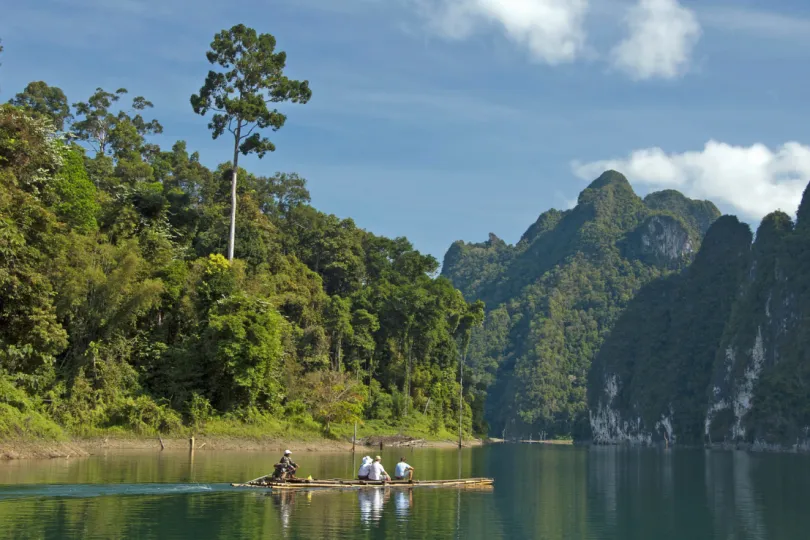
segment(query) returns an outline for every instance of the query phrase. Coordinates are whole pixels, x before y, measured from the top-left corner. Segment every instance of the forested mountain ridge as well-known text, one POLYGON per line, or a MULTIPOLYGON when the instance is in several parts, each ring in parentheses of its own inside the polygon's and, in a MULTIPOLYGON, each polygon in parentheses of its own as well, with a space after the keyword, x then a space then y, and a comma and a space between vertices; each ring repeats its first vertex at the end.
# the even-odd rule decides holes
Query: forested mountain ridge
POLYGON ((720 214, 711 202, 690 200, 676 191, 667 191, 649 195, 645 200, 636 195, 624 176, 614 171, 606 171, 580 194, 576 207, 566 211, 551 210, 542 214, 513 247, 492 235, 485 244, 454 243, 445 256, 442 271, 463 293, 468 301, 483 299, 488 309, 483 329, 473 333, 468 362, 477 394, 486 397, 486 411, 474 410, 476 424, 490 424, 494 432, 521 435, 544 431, 549 435, 589 432, 587 381, 592 359, 627 304, 645 284, 688 266, 701 244, 704 233, 720 214))
MULTIPOLYGON (((128 103, 125 89, 109 92, 99 89, 85 101, 70 106, 64 92, 41 81, 32 83, 0 108, 0 437, 81 435, 135 433, 142 435, 209 432, 216 428, 237 436, 246 430, 266 436, 281 430, 291 437, 300 430, 331 432, 335 424, 371 420, 399 431, 415 428, 444 437, 457 431, 460 415, 465 434, 471 435, 471 392, 459 403, 459 364, 471 329, 483 316, 483 305, 468 303, 446 278, 436 277, 437 259, 418 252, 406 238, 383 238, 310 206, 305 180, 292 172, 260 177, 226 163, 212 170, 181 140, 168 149, 155 145, 152 136, 163 131, 159 121, 146 118, 152 105, 140 95, 128 103), (227 260, 233 172, 236 176, 235 259, 227 260)), ((252 137, 238 150, 269 150, 273 144, 252 137)), ((245 42, 258 38, 242 26, 234 28, 245 42)), ((285 118, 274 110, 271 125, 279 128, 285 118)), ((276 44, 272 36, 261 35, 262 44, 276 44)), ((253 118, 254 102, 244 118, 253 118)), ((268 102, 281 101, 277 91, 268 102)))
POLYGON ((782 211, 764 217, 752 245, 750 228, 731 217, 723 217, 712 226, 693 265, 679 275, 644 288, 628 308, 596 358, 591 375, 592 438, 598 442, 672 443, 745 445, 763 448, 810 449, 810 265, 810 193, 806 190, 795 222, 782 211))

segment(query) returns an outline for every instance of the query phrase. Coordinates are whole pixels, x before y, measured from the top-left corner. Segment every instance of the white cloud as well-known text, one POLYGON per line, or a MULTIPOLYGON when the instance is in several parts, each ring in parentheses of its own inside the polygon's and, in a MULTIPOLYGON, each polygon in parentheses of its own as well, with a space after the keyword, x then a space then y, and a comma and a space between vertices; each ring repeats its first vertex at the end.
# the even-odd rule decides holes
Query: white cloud
POLYGON ((701 27, 694 13, 690 10, 680 5, 677 0, 640 0, 638 4, 630 9, 626 19, 629 35, 612 50, 613 65, 638 80, 657 78, 672 79, 681 76, 688 67, 693 49, 701 35, 701 27))
POLYGON ((719 204, 725 203, 746 219, 758 220, 775 209, 794 214, 799 204, 804 190, 810 180, 810 147, 794 142, 786 143, 774 151, 760 143, 748 147, 734 146, 712 140, 707 143, 702 151, 668 154, 659 148, 636 150, 627 158, 582 163, 572 162, 572 169, 577 176, 587 180, 595 178, 608 169, 616 170, 626 175, 632 184, 646 184, 658 189, 670 188, 677 189, 689 197, 711 200, 719 204))
POLYGON ((589 5, 588 0, 413 0, 426 18, 430 27, 448 39, 465 39, 483 26, 489 24, 498 24, 510 38, 528 49, 534 58, 551 65, 574 61, 583 52, 586 37, 584 21, 589 5))

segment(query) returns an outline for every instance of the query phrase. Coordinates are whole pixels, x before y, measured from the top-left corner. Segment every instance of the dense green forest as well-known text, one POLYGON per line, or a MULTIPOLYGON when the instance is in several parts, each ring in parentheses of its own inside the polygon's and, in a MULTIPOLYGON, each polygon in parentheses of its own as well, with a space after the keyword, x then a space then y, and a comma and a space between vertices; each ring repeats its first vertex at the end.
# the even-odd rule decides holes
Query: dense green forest
POLYGON ((446 254, 442 270, 470 301, 482 299, 488 308, 482 330, 473 332, 468 360, 474 377, 471 391, 486 404, 483 417, 475 417, 476 424, 490 423, 494 432, 508 436, 546 435, 587 437, 590 429, 587 395, 588 379, 592 360, 624 310, 643 286, 689 266, 708 228, 721 214, 711 202, 691 200, 674 191, 657 192, 640 199, 622 175, 609 170, 580 194, 576 207, 566 211, 551 210, 542 214, 513 247, 493 235, 483 244, 454 243, 446 254))
POLYGON ((275 39, 240 25, 216 35, 207 56, 212 65, 199 94, 192 96, 188 113, 210 114, 213 138, 228 137, 235 160, 210 169, 182 140, 165 149, 154 143, 163 126, 149 114, 152 104, 141 95, 130 99, 127 89, 103 90, 72 104, 60 89, 41 81, 32 82, 0 107, 0 436, 189 433, 273 434, 323 430, 334 435, 354 420, 393 430, 418 430, 437 435, 457 430, 460 415, 465 433, 471 434, 473 413, 484 406, 470 386, 459 411, 459 367, 473 327, 483 319, 483 304, 467 302, 445 277, 436 277, 438 261, 417 251, 406 238, 382 238, 312 207, 305 180, 294 173, 256 176, 234 164, 240 155, 263 155, 276 149, 262 133, 282 127, 287 117, 274 107, 280 102, 306 103, 312 93, 306 81, 291 81, 282 75, 287 56, 275 50, 275 39))

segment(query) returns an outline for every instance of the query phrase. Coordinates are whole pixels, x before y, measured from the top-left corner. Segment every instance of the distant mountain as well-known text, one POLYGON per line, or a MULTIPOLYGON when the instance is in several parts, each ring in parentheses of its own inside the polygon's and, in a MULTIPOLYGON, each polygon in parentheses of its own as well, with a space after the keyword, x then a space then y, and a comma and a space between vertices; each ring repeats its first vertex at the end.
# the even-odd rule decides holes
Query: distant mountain
POLYGON ((571 433, 587 438, 591 432, 587 401, 587 383, 592 361, 624 310, 643 286, 687 268, 700 248, 705 233, 721 214, 711 202, 690 200, 674 190, 656 193, 642 199, 635 194, 624 175, 608 170, 580 194, 576 208, 565 211, 551 210, 542 214, 513 247, 492 234, 486 242, 475 244, 455 242, 445 256, 442 272, 469 300, 480 299, 487 303, 486 325, 472 337, 468 362, 474 393, 474 420, 479 430, 489 423, 491 432, 524 435, 545 431, 549 435, 571 433))

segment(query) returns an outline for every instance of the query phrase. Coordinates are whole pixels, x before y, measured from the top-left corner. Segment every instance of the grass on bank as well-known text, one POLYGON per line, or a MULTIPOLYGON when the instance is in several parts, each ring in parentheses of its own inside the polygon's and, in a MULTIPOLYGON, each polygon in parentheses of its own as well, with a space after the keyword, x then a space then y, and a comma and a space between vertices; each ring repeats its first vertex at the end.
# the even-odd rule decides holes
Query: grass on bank
POLYGON ((35 439, 61 441, 67 438, 63 429, 55 422, 38 411, 36 405, 26 394, 7 379, 0 377, 0 439, 15 439, 24 440, 35 439))
MULTIPOLYGON (((191 404, 189 416, 184 420, 177 411, 146 396, 117 396, 106 403, 87 397, 93 394, 89 385, 84 392, 74 392, 70 399, 62 399, 53 394, 47 399, 34 399, 16 385, 11 377, 0 375, 0 440, 38 440, 59 441, 71 438, 94 438, 141 439, 162 437, 213 437, 261 440, 280 439, 307 442, 327 439, 350 442, 354 432, 354 422, 334 423, 327 429, 302 407, 289 407, 277 416, 251 409, 235 414, 217 415, 205 399, 191 404)), ((387 420, 364 420, 357 423, 357 440, 373 436, 405 436, 433 441, 457 440, 456 425, 447 425, 437 417, 412 410, 407 414, 397 415, 392 413, 387 420)))
MULTIPOLYGON (((236 438, 258 440, 280 439, 307 442, 313 442, 326 439, 351 442, 354 431, 354 423, 332 424, 328 432, 307 413, 285 418, 279 418, 258 414, 245 418, 222 416, 212 417, 194 426, 186 426, 179 422, 170 422, 157 429, 145 423, 139 418, 131 418, 122 425, 95 426, 89 423, 76 422, 71 425, 63 427, 45 414, 22 392, 11 386, 3 386, 0 391, 0 440, 36 440, 63 441, 72 437, 85 438, 144 439, 160 436, 167 437, 189 437, 236 438)), ((373 436, 405 436, 433 441, 457 439, 457 432, 444 426, 436 426, 429 417, 417 412, 413 412, 399 421, 365 420, 357 424, 357 440, 373 436)))

